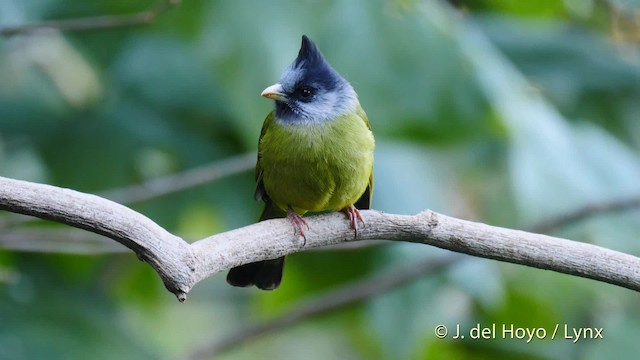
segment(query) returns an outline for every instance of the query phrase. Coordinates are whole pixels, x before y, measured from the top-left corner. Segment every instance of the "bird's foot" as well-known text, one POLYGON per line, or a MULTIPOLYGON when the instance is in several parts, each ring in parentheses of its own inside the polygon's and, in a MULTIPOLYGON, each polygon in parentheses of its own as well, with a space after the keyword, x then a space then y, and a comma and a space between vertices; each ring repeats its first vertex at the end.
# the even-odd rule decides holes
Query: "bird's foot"
POLYGON ((306 244, 306 237, 304 232, 303 225, 309 230, 309 226, 306 220, 302 216, 296 213, 290 206, 287 211, 287 216, 294 228, 294 234, 298 234, 303 237, 304 241, 303 244, 303 248, 306 244))
POLYGON ((351 226, 354 230, 354 238, 357 238, 358 230, 358 221, 360 221, 364 227, 365 224, 363 218, 362 218, 360 213, 356 207, 352 205, 349 206, 341 210, 343 212, 348 216, 350 223, 351 226))

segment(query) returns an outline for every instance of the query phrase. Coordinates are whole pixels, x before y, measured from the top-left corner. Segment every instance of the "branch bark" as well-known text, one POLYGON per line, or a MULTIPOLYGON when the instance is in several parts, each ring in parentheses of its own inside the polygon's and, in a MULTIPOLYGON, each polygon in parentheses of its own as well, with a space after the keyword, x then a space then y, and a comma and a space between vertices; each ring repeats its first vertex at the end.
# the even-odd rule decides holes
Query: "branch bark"
MULTIPOLYGON (((306 233, 306 244, 299 238, 294 237, 291 227, 286 219, 273 219, 205 238, 190 244, 170 233, 146 217, 126 207, 97 196, 57 187, 0 177, 0 209, 38 217, 70 225, 106 236, 119 242, 131 249, 158 272, 168 290, 175 294, 181 302, 186 300, 186 295, 194 285, 211 275, 239 265, 266 259, 270 259, 312 248, 354 241, 352 230, 342 214, 335 213, 308 217, 309 229, 306 233)), ((361 212, 366 224, 358 233, 358 240, 382 239, 426 244, 461 253, 584 277, 640 291, 640 258, 597 246, 554 237, 497 227, 450 217, 428 210, 413 216, 390 214, 369 210, 361 212)))
POLYGON ((148 218, 124 206, 97 196, 58 187, 5 178, 0 178, 0 209, 62 223, 106 236, 121 243, 135 252, 141 260, 148 262, 162 278, 166 287, 182 301, 186 300, 186 295, 193 285, 192 279, 195 263, 195 259, 189 244, 178 237, 171 234, 148 218))

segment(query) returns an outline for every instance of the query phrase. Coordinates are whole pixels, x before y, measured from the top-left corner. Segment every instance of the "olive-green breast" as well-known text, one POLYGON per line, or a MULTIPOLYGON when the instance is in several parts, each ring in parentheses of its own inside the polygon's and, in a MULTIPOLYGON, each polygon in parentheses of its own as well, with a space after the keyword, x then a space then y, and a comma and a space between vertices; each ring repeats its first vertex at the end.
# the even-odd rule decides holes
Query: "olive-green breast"
POLYGON ((364 112, 359 108, 356 113, 320 123, 306 122, 291 124, 285 124, 275 119, 273 113, 267 118, 259 146, 259 155, 258 168, 266 193, 276 205, 283 209, 292 206, 296 212, 303 213, 309 211, 334 211, 342 209, 355 203, 368 187, 373 167, 374 139, 364 112))

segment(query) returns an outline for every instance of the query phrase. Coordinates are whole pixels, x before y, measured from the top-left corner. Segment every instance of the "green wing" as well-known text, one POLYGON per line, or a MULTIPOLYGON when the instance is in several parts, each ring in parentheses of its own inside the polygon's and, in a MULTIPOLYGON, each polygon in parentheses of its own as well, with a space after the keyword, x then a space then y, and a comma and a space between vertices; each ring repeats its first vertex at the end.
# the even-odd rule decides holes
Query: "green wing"
POLYGON ((358 104, 358 106, 356 110, 357 115, 363 120, 369 130, 371 130, 371 127, 369 122, 368 117, 363 108, 358 104))
POLYGON ((266 202, 270 201, 268 194, 267 194, 262 180, 263 174, 262 162, 261 155, 262 139, 271 124, 273 120, 275 115, 275 111, 268 114, 264 121, 259 140, 258 145, 258 152, 256 165, 255 174, 256 187, 254 195, 257 200, 262 200, 266 202))
MULTIPOLYGON (((355 203, 354 206, 358 209, 369 209, 371 205, 371 201, 373 190, 374 181, 373 178, 373 169, 372 167, 368 185, 365 191, 361 196, 355 203)), ((369 124, 368 117, 362 107, 358 106, 357 112, 359 117, 364 121, 368 129, 371 130, 370 122, 369 124)))

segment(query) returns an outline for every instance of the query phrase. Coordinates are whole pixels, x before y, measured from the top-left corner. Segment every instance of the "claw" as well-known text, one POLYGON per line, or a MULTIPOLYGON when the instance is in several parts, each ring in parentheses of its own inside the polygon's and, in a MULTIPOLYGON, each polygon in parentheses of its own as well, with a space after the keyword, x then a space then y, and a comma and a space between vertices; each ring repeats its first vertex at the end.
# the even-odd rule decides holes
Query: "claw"
POLYGON ((304 241, 303 244, 303 248, 306 244, 306 237, 303 229, 303 225, 309 229, 309 226, 306 220, 302 216, 297 213, 289 206, 287 212, 287 216, 294 228, 294 234, 298 234, 303 237, 304 241))
POLYGON ((360 213, 356 207, 352 205, 351 205, 341 210, 348 216, 350 223, 351 226, 354 230, 354 238, 357 238, 358 230, 358 220, 362 223, 363 227, 365 224, 363 218, 362 218, 360 213))

